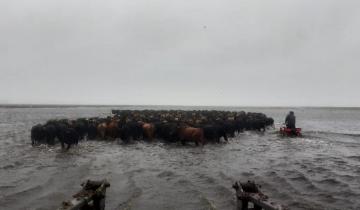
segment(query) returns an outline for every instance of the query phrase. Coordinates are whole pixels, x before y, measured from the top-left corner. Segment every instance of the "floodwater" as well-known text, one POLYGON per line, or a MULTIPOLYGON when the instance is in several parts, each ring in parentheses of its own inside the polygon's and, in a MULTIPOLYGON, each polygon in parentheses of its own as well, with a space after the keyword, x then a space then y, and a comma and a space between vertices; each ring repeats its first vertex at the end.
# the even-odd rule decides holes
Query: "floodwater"
MULTIPOLYGON (((187 146, 176 144, 168 144, 158 141, 154 143, 140 142, 125 145, 120 142, 84 141, 67 152, 62 152, 59 145, 51 147, 43 145, 32 148, 30 138, 30 128, 34 125, 55 118, 72 118, 110 115, 111 107, 67 107, 37 108, 3 108, 0 112, 0 209, 55 209, 65 200, 80 189, 80 183, 87 179, 108 179, 111 185, 107 192, 106 209, 155 209, 235 209, 236 204, 232 184, 236 181, 254 180, 262 185, 262 191, 275 201, 293 209, 360 209, 360 109, 322 108, 293 108, 298 120, 297 125, 304 130, 304 137, 294 139, 278 137, 276 130, 269 130, 264 133, 250 132, 241 133, 226 144, 208 144, 203 147, 187 146)), ((241 110, 262 112, 274 118, 278 128, 290 108, 215 107, 222 110, 241 110)), ((214 107, 123 107, 118 109, 214 109, 214 107)))

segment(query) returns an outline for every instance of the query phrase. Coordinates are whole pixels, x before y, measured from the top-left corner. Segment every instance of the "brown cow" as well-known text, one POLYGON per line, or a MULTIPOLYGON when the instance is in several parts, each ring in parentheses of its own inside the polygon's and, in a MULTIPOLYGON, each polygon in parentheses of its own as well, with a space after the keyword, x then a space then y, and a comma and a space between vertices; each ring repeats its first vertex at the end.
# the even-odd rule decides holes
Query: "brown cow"
POLYGON ((152 123, 145 123, 140 121, 139 123, 142 125, 143 133, 143 137, 149 140, 153 140, 155 133, 155 125, 152 123))
POLYGON ((196 146, 197 145, 201 144, 204 145, 204 133, 202 128, 188 127, 180 127, 178 131, 180 141, 181 141, 183 145, 187 141, 195 142, 196 146))
POLYGON ((112 138, 112 139, 116 139, 117 138, 119 134, 119 130, 118 125, 119 121, 118 119, 114 119, 106 125, 106 136, 112 138))
POLYGON ((97 126, 97 133, 98 137, 102 138, 100 139, 105 139, 106 132, 106 128, 107 126, 105 122, 101 123, 97 126))

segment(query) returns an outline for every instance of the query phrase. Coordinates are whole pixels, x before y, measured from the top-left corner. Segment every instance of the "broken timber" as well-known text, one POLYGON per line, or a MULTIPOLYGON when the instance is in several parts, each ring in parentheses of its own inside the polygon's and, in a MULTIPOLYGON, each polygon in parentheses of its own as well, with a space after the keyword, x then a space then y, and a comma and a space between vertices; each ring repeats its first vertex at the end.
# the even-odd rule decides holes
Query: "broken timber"
POLYGON ((282 206, 269 201, 268 197, 262 193, 259 189, 258 185, 255 184, 255 182, 248 181, 247 183, 243 183, 237 182, 233 185, 233 187, 236 191, 237 203, 237 210, 286 210, 282 206), (252 208, 248 207, 251 202, 252 204, 252 208))
POLYGON ((106 188, 110 186, 110 185, 107 180, 98 181, 94 181, 88 180, 84 183, 80 185, 84 188, 74 195, 72 200, 63 202, 61 207, 57 210, 104 210, 105 208, 105 204, 106 188))

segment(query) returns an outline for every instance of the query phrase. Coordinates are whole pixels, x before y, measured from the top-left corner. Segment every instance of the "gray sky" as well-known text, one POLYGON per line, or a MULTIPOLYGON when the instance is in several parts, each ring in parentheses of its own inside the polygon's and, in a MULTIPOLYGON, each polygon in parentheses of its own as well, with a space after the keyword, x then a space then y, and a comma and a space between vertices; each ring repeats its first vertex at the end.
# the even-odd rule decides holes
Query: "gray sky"
POLYGON ((360 1, 315 0, 196 0, 192 1, 170 0, 30 0, 0 0, 0 103, 120 104, 226 105, 284 106, 288 105, 303 106, 360 106, 360 68, 360 1))

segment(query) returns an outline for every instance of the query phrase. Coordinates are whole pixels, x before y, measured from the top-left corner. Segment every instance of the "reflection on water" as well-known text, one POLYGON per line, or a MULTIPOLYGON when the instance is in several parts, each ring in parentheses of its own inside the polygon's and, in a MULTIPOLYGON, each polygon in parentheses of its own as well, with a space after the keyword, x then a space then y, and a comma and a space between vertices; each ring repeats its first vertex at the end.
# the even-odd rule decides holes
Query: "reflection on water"
MULTIPOLYGON (((235 209, 234 191, 231 187, 235 180, 255 180, 262 185, 262 190, 275 200, 288 206, 292 209, 360 209, 360 134, 360 109, 321 109, 301 108, 295 109, 299 126, 303 127, 305 136, 297 139, 280 138, 273 129, 264 133, 246 132, 238 135, 227 144, 209 144, 203 147, 183 146, 176 144, 165 144, 160 141, 154 143, 138 142, 127 145, 117 142, 90 141, 81 143, 67 152, 62 152, 59 146, 51 147, 45 146, 31 147, 29 133, 31 126, 37 123, 42 123, 51 118, 103 116, 110 113, 111 107, 80 107, 72 108, 0 109, 0 206, 4 209, 55 209, 63 200, 67 199, 80 188, 79 184, 87 178, 98 179, 106 178, 112 183, 107 194, 107 209, 235 209)), ((224 108, 223 109, 258 111, 273 117, 279 125, 288 111, 284 108, 224 108)), ((184 109, 197 109, 193 107, 180 107, 184 109)), ((144 107, 129 107, 135 109, 144 107)))

